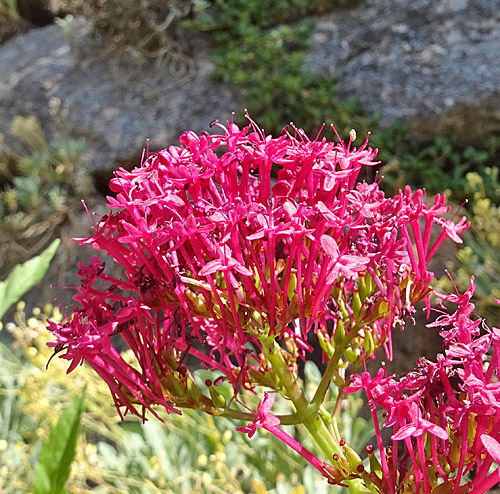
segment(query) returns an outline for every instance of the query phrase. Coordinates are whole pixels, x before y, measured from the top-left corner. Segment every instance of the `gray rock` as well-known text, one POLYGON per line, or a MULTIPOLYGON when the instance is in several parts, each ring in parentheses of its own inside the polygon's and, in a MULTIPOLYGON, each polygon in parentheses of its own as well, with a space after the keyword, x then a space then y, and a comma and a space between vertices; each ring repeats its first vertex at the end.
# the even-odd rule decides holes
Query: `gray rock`
POLYGON ((224 121, 231 118, 231 111, 241 108, 234 93, 228 86, 210 81, 211 67, 206 39, 193 39, 193 57, 177 67, 172 64, 141 63, 131 54, 112 60, 104 55, 106 49, 88 37, 88 29, 83 19, 75 19, 66 36, 59 25, 51 25, 16 37, 0 46, 0 133, 6 135, 6 141, 11 144, 8 138, 11 120, 17 115, 36 115, 49 138, 84 138, 89 144, 85 160, 93 170, 107 174, 119 164, 131 165, 138 164, 147 139, 150 139, 150 150, 159 149, 178 142, 179 135, 187 129, 200 131, 208 128, 210 122, 216 118, 224 121))
POLYGON ((410 2, 406 0, 372 0, 350 10, 332 13, 318 20, 312 39, 312 46, 306 62, 306 68, 314 73, 326 75, 338 74, 340 97, 353 96, 360 100, 369 111, 381 112, 384 126, 403 119, 409 124, 416 138, 426 140, 438 134, 454 133, 463 135, 466 140, 473 141, 487 134, 498 134, 500 130, 500 0, 417 0, 410 2))

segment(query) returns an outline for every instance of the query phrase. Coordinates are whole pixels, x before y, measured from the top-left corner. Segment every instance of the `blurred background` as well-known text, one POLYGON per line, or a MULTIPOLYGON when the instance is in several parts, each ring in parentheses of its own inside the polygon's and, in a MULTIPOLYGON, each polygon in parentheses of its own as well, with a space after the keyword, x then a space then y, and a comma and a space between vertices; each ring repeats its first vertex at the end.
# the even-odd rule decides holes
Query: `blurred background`
MULTIPOLYGON (((106 390, 87 369, 80 369, 77 377, 65 377, 65 363, 55 358, 46 372, 44 367, 50 355, 43 323, 45 316, 62 317, 53 300, 58 298, 62 307, 71 309, 71 290, 57 290, 53 286, 75 286, 76 263, 92 256, 69 239, 88 235, 90 223, 80 202, 83 198, 91 211, 102 212, 113 169, 138 167, 147 138, 152 152, 174 144, 183 130, 208 130, 211 120, 244 122, 244 108, 266 132, 278 135, 291 120, 314 138, 323 123, 333 123, 343 139, 353 127, 360 145, 369 131, 371 145, 380 149, 381 164, 377 172, 388 195, 407 184, 425 188, 429 197, 445 191, 454 212, 467 215, 472 224, 461 245, 447 244, 434 263, 439 291, 454 290, 443 269, 447 269, 461 291, 468 287, 471 274, 476 277, 476 310, 491 325, 500 326, 500 315, 492 300, 500 297, 500 179, 498 175, 500 148, 500 0, 273 0, 0 0, 0 279, 4 279, 14 266, 40 253, 56 237, 62 241, 47 277, 4 317, 0 340, 0 480, 0 493, 31 493, 33 472, 41 442, 73 396, 88 386, 82 433, 68 491, 110 493, 278 493, 333 492, 300 459, 262 434, 252 445, 228 423, 189 413, 162 426, 150 423, 143 428, 133 421, 120 425, 106 390)), ((394 370, 408 370, 420 355, 435 356, 438 342, 431 331, 419 325, 398 336, 394 370)), ((360 403, 352 401, 343 420, 344 434, 369 440, 366 424, 358 415, 360 403)), ((319 376, 312 365, 305 376, 312 382, 319 376)))

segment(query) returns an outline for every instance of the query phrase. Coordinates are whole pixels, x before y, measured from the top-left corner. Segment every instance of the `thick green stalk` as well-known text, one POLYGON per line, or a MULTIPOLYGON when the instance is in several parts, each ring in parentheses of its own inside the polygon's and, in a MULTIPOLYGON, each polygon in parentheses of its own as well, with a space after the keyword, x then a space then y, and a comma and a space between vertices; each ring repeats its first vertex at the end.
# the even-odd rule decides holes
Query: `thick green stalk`
POLYGON ((301 418, 301 412, 305 412, 309 405, 309 403, 302 391, 296 379, 289 370, 288 366, 283 357, 280 346, 279 346, 274 339, 269 342, 263 343, 263 348, 267 358, 278 378, 281 384, 287 393, 287 397, 293 402, 297 411, 297 416, 301 418))
POLYGON ((317 413, 312 413, 309 403, 297 381, 290 371, 279 346, 274 340, 263 345, 266 356, 286 392, 287 397, 292 401, 296 409, 296 415, 297 423, 303 425, 312 437, 314 441, 327 457, 329 461, 333 461, 333 455, 336 454, 340 457, 344 456, 341 447, 334 440, 326 425, 317 413))
POLYGON ((305 429, 312 438, 315 443, 325 455, 330 463, 334 461, 333 457, 335 454, 339 456, 339 460, 345 458, 341 447, 334 439, 331 433, 319 415, 317 414, 308 417, 299 425, 299 429, 305 429))
MULTIPOLYGON (((329 462, 334 462, 347 478, 351 474, 358 475, 357 468, 362 462, 358 455, 351 449, 346 446, 341 447, 319 413, 321 402, 317 402, 313 405, 309 403, 295 377, 290 370, 284 358, 280 347, 275 340, 263 342, 263 349, 267 358, 278 378, 280 384, 284 389, 286 397, 292 401, 296 409, 295 417, 298 427, 309 434, 316 445, 323 453, 329 462)), ((322 396, 323 400, 332 376, 323 379, 327 385, 322 396)), ((352 480, 354 491, 359 492, 359 483, 352 480)), ((342 349, 338 348, 339 355, 336 360, 337 364, 342 354, 342 349)), ((352 334, 345 339, 352 339, 357 331, 353 330, 352 334)), ((315 398, 319 395, 317 391, 315 398)))

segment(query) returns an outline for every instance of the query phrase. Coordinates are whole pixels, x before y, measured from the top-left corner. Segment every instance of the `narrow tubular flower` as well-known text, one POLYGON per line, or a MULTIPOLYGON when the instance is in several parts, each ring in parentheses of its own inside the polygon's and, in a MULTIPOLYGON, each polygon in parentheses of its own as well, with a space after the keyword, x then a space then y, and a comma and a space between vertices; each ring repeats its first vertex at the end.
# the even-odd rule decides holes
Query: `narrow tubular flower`
POLYGON ((270 411, 275 399, 274 394, 270 393, 265 393, 259 404, 255 420, 246 426, 236 428, 236 430, 247 434, 251 438, 255 433, 257 428, 260 427, 266 430, 282 441, 302 456, 324 476, 330 481, 338 480, 332 477, 332 467, 321 461, 294 438, 278 427, 280 423, 280 419, 271 414, 270 411))

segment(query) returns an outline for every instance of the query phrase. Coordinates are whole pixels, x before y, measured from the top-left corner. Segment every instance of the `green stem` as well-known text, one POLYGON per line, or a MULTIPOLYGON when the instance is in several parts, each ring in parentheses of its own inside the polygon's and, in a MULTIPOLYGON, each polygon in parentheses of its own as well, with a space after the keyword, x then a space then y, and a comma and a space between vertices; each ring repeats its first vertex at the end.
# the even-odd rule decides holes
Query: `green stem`
POLYGON ((278 378, 280 383, 286 391, 288 397, 293 403, 297 411, 296 416, 299 420, 302 416, 301 413, 308 409, 309 403, 302 391, 296 379, 289 370, 288 366, 283 357, 280 346, 276 343, 275 339, 271 341, 263 343, 263 349, 269 362, 270 363, 278 378))
POLYGON ((333 455, 337 454, 340 458, 344 458, 344 454, 340 446, 335 441, 327 427, 321 418, 315 411, 319 410, 319 404, 316 410, 311 410, 309 403, 297 381, 290 371, 287 364, 284 359, 279 346, 274 340, 262 345, 267 358, 279 379, 281 384, 286 392, 287 396, 293 403, 297 411, 295 415, 297 420, 308 432, 329 461, 333 461, 333 455))
POLYGON ((325 455, 329 462, 334 461, 333 457, 335 453, 340 459, 345 459, 344 453, 341 447, 333 438, 331 433, 319 415, 316 415, 307 417, 298 428, 305 428, 315 443, 325 455))
MULTIPOLYGON (((329 366, 329 374, 321 380, 320 386, 323 385, 324 391, 321 396, 317 391, 315 395, 316 403, 310 405, 296 378, 290 370, 284 358, 280 347, 275 340, 262 342, 262 348, 286 395, 292 402, 296 409, 295 418, 299 424, 299 428, 306 430, 316 445, 323 453, 329 462, 334 462, 347 478, 350 474, 358 475, 357 468, 361 463, 359 456, 350 448, 341 446, 318 412, 329 385, 336 366, 329 366)), ((356 328, 347 336, 343 345, 336 350, 334 362, 338 363, 343 351, 362 326, 356 328)))
POLYGON ((358 323, 345 337, 343 342, 337 346, 334 353, 331 358, 319 384, 311 403, 311 405, 317 410, 324 400, 327 391, 333 378, 335 373, 338 369, 339 360, 350 343, 356 337, 363 325, 358 323))

